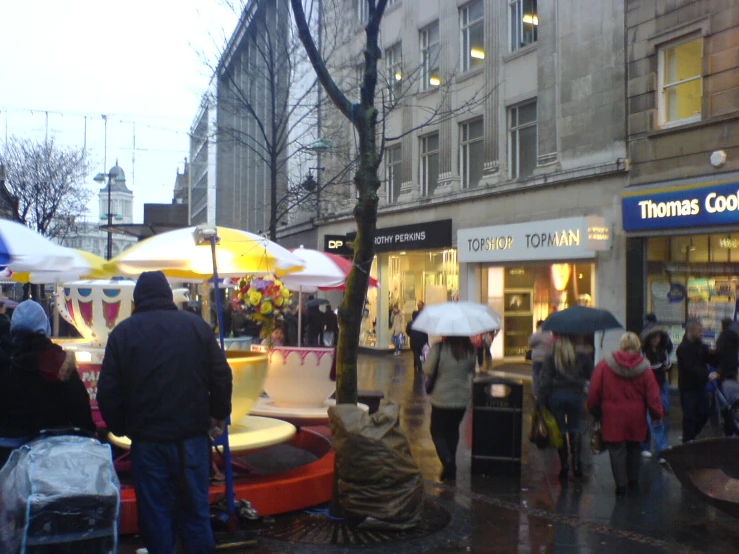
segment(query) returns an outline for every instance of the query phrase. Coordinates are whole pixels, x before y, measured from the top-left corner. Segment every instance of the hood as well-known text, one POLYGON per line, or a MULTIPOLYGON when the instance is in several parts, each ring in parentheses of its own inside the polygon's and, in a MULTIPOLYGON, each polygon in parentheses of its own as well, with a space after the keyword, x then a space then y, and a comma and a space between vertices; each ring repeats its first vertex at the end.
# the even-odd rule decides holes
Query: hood
POLYGON ((166 309, 178 309, 174 303, 172 290, 164 274, 160 271, 145 272, 140 275, 134 288, 133 297, 135 308, 135 313, 146 311, 166 309))
POLYGON ((50 336, 51 332, 48 318, 42 306, 33 300, 27 300, 20 303, 14 310, 11 322, 11 333, 15 334, 24 333, 41 335, 46 337, 50 336))
POLYGON ((74 352, 66 352, 60 346, 53 343, 45 336, 31 333, 21 332, 14 335, 13 348, 11 359, 11 367, 16 371, 33 373, 38 372, 44 381, 51 382, 66 382, 77 369, 74 352))
POLYGON ((640 338, 643 350, 650 348, 650 342, 653 337, 658 334, 660 335, 660 341, 658 349, 664 349, 667 347, 669 336, 664 328, 657 325, 651 327, 644 330, 641 335, 640 338))
POLYGON ((633 353, 621 351, 616 351, 605 356, 605 360, 610 369, 617 375, 624 378, 636 378, 645 372, 650 366, 649 362, 639 353, 633 353))

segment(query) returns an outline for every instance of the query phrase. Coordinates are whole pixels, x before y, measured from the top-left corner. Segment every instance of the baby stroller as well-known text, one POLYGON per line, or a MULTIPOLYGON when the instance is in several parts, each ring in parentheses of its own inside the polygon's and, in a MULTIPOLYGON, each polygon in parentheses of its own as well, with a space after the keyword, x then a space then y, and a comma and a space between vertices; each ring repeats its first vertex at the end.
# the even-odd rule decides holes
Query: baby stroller
POLYGON ((91 437, 68 434, 77 430, 46 432, 14 451, 0 472, 0 549, 5 554, 115 553, 117 549, 117 523, 120 503, 118 479, 113 467, 110 447, 91 437))
POLYGON ((724 430, 725 437, 739 436, 739 382, 735 380, 726 380, 720 385, 716 384, 713 390, 714 396, 713 407, 723 416, 724 430))

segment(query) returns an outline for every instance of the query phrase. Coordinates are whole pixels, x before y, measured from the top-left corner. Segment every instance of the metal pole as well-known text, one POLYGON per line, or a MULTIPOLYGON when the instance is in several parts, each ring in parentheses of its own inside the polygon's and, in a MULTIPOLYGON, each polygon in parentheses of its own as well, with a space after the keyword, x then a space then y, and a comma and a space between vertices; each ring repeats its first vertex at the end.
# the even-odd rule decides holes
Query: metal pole
MULTIPOLYGON (((112 224, 111 201, 111 176, 108 172, 106 182, 107 180, 107 226, 108 224, 107 238, 106 259, 108 260, 112 259, 112 233, 111 228, 112 224)), ((107 171, 107 115, 102 115, 104 122, 104 171, 107 171)))
MULTIPOLYGON (((321 215, 321 196, 322 176, 321 172, 322 164, 322 159, 321 152, 317 151, 317 181, 316 200, 317 204, 316 213, 316 220, 320 219, 321 215)), ((321 139, 322 132, 321 128, 322 122, 321 104, 322 100, 322 86, 319 82, 317 89, 317 116, 318 138, 321 139)), ((318 52, 322 57, 322 0, 318 0, 317 4, 318 10, 318 31, 317 44, 318 52)))

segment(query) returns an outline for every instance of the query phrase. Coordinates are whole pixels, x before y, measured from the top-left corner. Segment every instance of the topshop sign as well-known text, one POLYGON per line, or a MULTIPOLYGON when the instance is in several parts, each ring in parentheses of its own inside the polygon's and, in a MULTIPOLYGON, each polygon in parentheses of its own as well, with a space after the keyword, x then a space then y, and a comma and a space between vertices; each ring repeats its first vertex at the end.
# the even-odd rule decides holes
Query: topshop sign
POLYGON ((739 224, 739 180, 731 180, 690 186, 659 189, 653 191, 626 193, 622 198, 623 227, 625 231, 640 231, 690 227, 739 224))
POLYGON ((581 217, 458 230, 457 240, 458 258, 459 262, 515 262, 522 261, 579 259, 594 258, 597 251, 606 250, 610 247, 610 228, 606 224, 604 218, 597 216, 581 217))

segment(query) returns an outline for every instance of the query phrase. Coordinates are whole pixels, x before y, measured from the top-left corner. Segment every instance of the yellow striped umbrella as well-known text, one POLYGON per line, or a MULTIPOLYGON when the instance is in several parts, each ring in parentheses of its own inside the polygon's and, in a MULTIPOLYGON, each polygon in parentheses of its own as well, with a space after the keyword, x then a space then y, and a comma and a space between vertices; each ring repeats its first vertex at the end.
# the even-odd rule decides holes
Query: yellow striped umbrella
POLYGON ((116 275, 117 271, 114 263, 109 262, 94 254, 82 250, 60 247, 69 254, 69 263, 58 266, 56 270, 34 270, 30 272, 13 272, 10 278, 16 282, 40 284, 51 283, 58 283, 83 279, 109 279, 116 275))
MULTIPOLYGON (((111 260, 122 274, 135 276, 145 271, 162 270, 168 277, 186 280, 201 280, 213 275, 212 253, 209 242, 198 244, 196 226, 171 231, 150 237, 138 243, 111 260)), ((286 249, 263 237, 249 232, 223 227, 215 227, 219 241, 216 250, 219 277, 235 277, 250 274, 274 274, 279 276, 303 269, 304 262, 286 249)))

